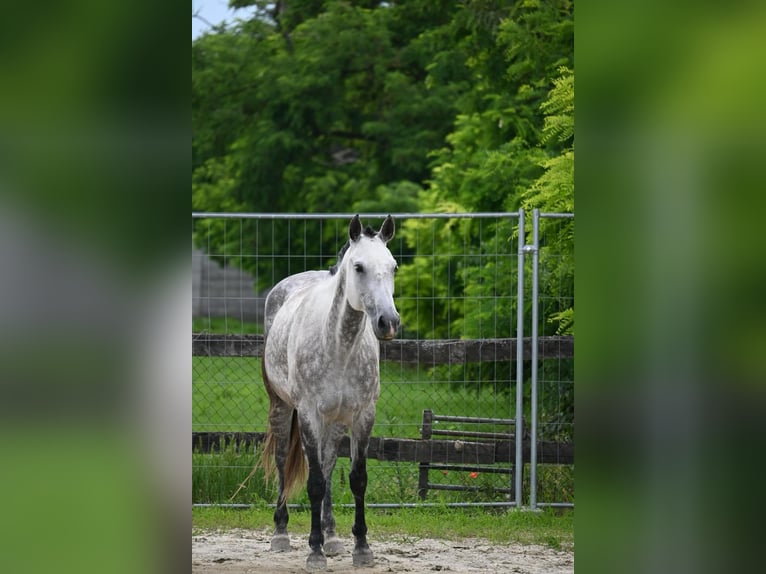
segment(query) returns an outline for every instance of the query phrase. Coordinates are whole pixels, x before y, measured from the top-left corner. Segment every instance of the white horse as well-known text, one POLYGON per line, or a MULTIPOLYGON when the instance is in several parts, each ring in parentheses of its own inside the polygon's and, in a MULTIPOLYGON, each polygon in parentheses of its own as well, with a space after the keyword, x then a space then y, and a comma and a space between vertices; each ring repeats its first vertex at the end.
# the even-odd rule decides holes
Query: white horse
POLYGON ((308 462, 308 492, 311 508, 310 552, 306 565, 308 570, 326 569, 326 557, 341 554, 345 548, 337 536, 331 497, 331 480, 340 441, 345 433, 351 430, 351 467, 349 482, 355 502, 353 565, 370 567, 375 561, 367 542, 364 500, 367 482, 366 457, 379 391, 379 339, 392 339, 395 335, 400 321, 393 299, 396 262, 386 245, 394 235, 394 220, 388 216, 377 233, 368 226, 365 230, 356 215, 349 224, 349 240, 340 252, 338 262, 328 271, 310 271, 290 276, 276 285, 266 300, 264 335, 263 379, 270 398, 269 427, 262 460, 268 477, 273 473, 275 463, 279 484, 279 495, 274 515, 275 531, 270 545, 273 551, 289 551, 287 499, 305 480, 308 462))

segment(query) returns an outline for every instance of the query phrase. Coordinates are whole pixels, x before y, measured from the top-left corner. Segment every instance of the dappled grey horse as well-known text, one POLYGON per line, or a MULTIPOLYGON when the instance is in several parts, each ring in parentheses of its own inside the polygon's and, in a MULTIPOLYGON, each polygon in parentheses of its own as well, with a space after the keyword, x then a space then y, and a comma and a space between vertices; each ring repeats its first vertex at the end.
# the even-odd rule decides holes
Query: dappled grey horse
POLYGON ((393 299, 396 262, 386 245, 394 235, 394 220, 388 216, 377 233, 369 227, 364 228, 356 215, 349 224, 349 239, 339 254, 337 263, 328 271, 309 271, 288 277, 276 285, 267 298, 265 306, 263 377, 270 400, 269 427, 262 460, 268 477, 277 466, 279 493, 274 517, 275 531, 270 544, 273 551, 289 551, 287 498, 305 482, 308 462, 307 488, 311 507, 310 553, 305 567, 310 570, 326 568, 326 556, 338 555, 345 550, 337 535, 331 496, 331 480, 340 441, 351 430, 351 470, 348 478, 355 502, 353 565, 368 566, 373 564, 373 554, 367 543, 364 500, 367 482, 366 456, 379 392, 379 339, 393 339, 400 321, 393 299))

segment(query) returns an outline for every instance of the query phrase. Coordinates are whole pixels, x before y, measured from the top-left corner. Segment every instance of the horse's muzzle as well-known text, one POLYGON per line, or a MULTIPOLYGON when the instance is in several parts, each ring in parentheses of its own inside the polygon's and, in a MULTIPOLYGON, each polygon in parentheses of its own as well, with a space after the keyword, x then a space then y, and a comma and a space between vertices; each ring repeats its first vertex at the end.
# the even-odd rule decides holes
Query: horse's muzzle
POLYGON ((378 339, 385 340, 389 340, 394 338, 399 327, 400 323, 400 318, 397 312, 392 315, 381 314, 376 321, 373 322, 373 329, 378 339))

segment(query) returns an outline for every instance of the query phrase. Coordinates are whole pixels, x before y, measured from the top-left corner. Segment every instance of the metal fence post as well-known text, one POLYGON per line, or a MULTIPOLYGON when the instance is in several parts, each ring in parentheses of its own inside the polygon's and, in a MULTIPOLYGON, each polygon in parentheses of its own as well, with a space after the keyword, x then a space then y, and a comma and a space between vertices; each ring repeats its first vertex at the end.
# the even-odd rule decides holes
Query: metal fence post
POLYGON ((516 424, 515 438, 516 444, 514 478, 515 476, 515 492, 516 506, 519 510, 522 506, 522 491, 523 461, 522 452, 524 435, 523 428, 523 354, 524 314, 524 256, 525 234, 524 226, 525 218, 523 209, 519 209, 518 230, 518 253, 517 276, 517 321, 516 378, 517 385, 516 394, 516 412, 515 416, 516 424))
POLYGON ((539 226, 540 214, 539 209, 533 209, 532 277, 532 298, 531 351, 531 425, 530 432, 531 436, 530 455, 530 508, 534 510, 537 506, 536 480, 537 451, 538 393, 538 307, 539 275, 538 271, 539 261, 539 226))

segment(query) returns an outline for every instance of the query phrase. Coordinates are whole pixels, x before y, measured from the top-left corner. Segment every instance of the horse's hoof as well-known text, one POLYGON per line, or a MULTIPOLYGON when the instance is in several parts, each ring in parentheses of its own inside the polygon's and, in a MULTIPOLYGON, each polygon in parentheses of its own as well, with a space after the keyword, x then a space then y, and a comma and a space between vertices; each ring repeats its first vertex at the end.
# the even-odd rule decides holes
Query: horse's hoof
POLYGON ((374 565, 374 556, 372 552, 368 546, 367 548, 355 548, 353 552, 353 566, 358 567, 365 567, 374 565))
POLYGON ((290 541, 289 535, 285 534, 275 534, 271 540, 271 545, 270 549, 274 552, 286 552, 291 550, 290 541))
POLYGON ((336 556, 341 554, 345 552, 345 548, 343 542, 337 537, 333 537, 325 540, 323 547, 324 554, 327 556, 336 556))
POLYGON ((320 552, 318 553, 311 553, 308 557, 306 563, 306 570, 311 571, 323 570, 327 568, 327 561, 325 555, 320 552))

